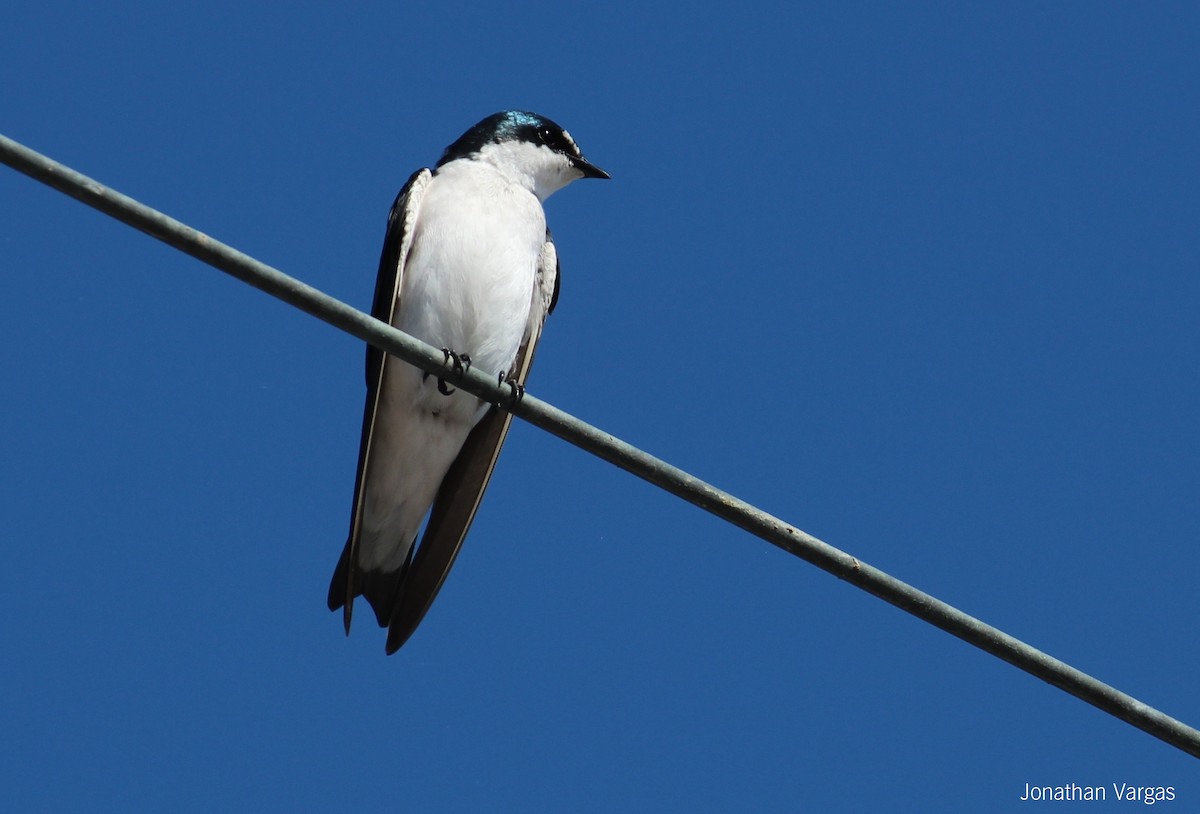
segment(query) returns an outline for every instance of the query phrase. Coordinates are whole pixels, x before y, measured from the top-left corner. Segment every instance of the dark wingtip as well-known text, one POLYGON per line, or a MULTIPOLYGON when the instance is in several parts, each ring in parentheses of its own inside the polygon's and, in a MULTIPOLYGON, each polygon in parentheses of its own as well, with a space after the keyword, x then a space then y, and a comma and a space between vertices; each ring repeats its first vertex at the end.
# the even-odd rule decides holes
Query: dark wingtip
POLYGON ((389 626, 385 650, 386 655, 391 655, 398 651, 411 637, 420 621, 419 616, 415 625, 411 619, 402 620, 394 618, 389 626))
POLYGON ((347 571, 348 567, 349 543, 347 543, 340 557, 330 582, 327 597, 327 605, 330 611, 335 611, 346 604, 347 571))
POLYGON ((348 541, 340 557, 330 582, 327 597, 327 606, 332 613, 342 607, 344 629, 347 636, 350 632, 352 617, 354 595, 350 589, 349 581, 349 557, 350 545, 348 541))
POLYGON ((402 584, 411 565, 416 546, 410 545, 408 556, 402 567, 396 571, 388 572, 352 570, 350 564, 351 543, 347 542, 331 579, 326 603, 331 611, 343 608, 345 632, 349 635, 353 608, 353 601, 356 596, 362 596, 372 608, 379 626, 389 628, 386 653, 393 654, 412 634, 412 628, 403 633, 400 628, 389 624, 399 604, 402 584))
POLYGON ((385 647, 385 655, 390 656, 397 652, 407 639, 406 636, 404 641, 395 641, 389 631, 389 635, 385 647))

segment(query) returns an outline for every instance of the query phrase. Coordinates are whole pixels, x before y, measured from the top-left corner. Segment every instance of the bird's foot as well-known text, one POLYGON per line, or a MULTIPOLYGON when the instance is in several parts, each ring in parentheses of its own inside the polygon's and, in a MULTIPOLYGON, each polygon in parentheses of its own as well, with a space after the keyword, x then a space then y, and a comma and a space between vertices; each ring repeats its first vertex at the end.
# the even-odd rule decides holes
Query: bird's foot
MULTIPOLYGON (((451 350, 443 346, 442 350, 444 357, 444 364, 449 367, 456 376, 460 376, 470 369, 471 361, 470 356, 465 353, 461 354, 451 350)), ((443 395, 448 396, 455 392, 455 389, 448 386, 443 378, 439 378, 437 387, 439 392, 443 395)))
POLYGON ((523 384, 519 383, 516 378, 509 373, 501 373, 498 377, 498 384, 502 386, 506 384, 510 387, 510 393, 506 409, 511 410, 517 403, 521 401, 525 393, 525 389, 523 384))

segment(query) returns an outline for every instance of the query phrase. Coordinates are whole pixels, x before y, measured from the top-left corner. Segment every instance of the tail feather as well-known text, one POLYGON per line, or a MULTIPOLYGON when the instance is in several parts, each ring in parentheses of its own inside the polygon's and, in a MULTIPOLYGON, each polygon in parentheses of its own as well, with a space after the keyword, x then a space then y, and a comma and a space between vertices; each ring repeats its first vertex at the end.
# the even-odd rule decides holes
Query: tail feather
POLYGON ((415 540, 410 546, 408 556, 402 567, 393 572, 363 571, 350 563, 351 546, 349 540, 344 548, 331 579, 326 604, 331 612, 344 607, 344 626, 348 636, 350 629, 354 597, 363 596, 372 608, 379 626, 387 627, 401 594, 401 587, 410 568, 416 547, 415 540))

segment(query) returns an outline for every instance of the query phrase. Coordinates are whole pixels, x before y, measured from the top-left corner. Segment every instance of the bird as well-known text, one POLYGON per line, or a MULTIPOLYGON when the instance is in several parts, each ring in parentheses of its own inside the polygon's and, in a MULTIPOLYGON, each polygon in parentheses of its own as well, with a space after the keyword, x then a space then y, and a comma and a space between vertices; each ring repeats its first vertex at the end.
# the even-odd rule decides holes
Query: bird
MULTIPOLYGON (((404 183, 389 213, 371 315, 443 351, 449 369, 477 368, 511 384, 514 402, 521 396, 546 317, 557 305, 561 269, 542 205, 551 194, 580 178, 609 179, 608 173, 586 160, 570 134, 552 120, 530 111, 506 110, 484 118, 446 148, 434 168, 420 168, 404 183)), ((355 597, 364 596, 387 635, 385 650, 390 656, 410 639, 440 589, 468 532, 511 422, 511 414, 448 385, 445 381, 368 345, 366 355, 366 401, 348 537, 330 583, 327 605, 332 612, 342 608, 345 632, 349 636, 355 597), (427 515, 419 546, 416 540, 427 515)))

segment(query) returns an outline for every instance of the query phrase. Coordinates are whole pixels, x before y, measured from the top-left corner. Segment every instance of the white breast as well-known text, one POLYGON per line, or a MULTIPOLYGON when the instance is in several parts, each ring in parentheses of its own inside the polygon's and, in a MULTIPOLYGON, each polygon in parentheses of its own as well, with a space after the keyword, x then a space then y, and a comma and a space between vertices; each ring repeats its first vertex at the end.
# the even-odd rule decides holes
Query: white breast
POLYGON ((458 161, 443 166, 430 183, 417 218, 413 245, 405 271, 396 326, 434 345, 470 355, 473 365, 491 374, 506 371, 514 359, 527 324, 538 259, 545 237, 545 217, 540 203, 532 193, 508 181, 488 165, 480 162, 458 161))
MULTIPOLYGON (((494 375, 511 369, 528 324, 546 227, 541 204, 532 192, 480 162, 462 161, 447 163, 431 180, 420 205, 393 325, 431 344, 471 356, 472 367, 494 375)), ((410 366, 395 361, 386 367, 372 447, 373 461, 365 484, 359 562, 364 569, 399 569, 447 471, 469 433, 487 410, 486 404, 460 390, 448 396, 438 391, 437 380, 410 366)))

